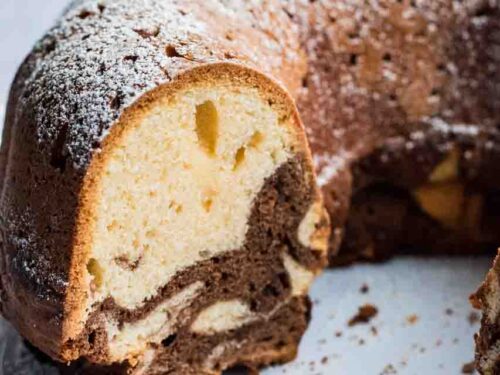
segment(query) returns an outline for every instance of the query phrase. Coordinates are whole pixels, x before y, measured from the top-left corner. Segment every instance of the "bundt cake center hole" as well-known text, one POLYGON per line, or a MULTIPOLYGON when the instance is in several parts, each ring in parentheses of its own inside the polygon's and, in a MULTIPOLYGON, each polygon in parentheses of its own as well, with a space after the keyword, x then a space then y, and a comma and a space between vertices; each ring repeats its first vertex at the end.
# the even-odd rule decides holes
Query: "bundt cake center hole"
POLYGON ((480 220, 479 215, 481 214, 482 198, 477 194, 472 194, 467 191, 465 185, 460 180, 460 153, 458 149, 452 148, 448 153, 444 159, 432 170, 427 182, 413 191, 413 195, 418 204, 423 211, 446 227, 452 229, 458 229, 467 227, 480 220))
POLYGON ((209 156, 215 156, 216 152, 219 126, 218 125, 218 113, 215 104, 211 101, 206 101, 203 103, 196 106, 196 132, 199 144, 209 156))

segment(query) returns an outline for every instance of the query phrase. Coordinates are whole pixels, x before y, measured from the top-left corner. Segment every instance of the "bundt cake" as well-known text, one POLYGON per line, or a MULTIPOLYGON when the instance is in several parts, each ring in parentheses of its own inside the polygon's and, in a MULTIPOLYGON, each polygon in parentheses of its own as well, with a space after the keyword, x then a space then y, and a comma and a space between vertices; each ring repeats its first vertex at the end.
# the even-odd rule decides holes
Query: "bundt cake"
POLYGON ((310 316, 307 290, 315 275, 326 265, 329 224, 315 180, 313 166, 304 131, 292 99, 280 84, 267 77, 247 55, 264 64, 299 74, 303 69, 303 59, 288 59, 288 52, 299 47, 292 38, 287 46, 267 36, 265 26, 284 31, 280 41, 288 38, 284 15, 266 20, 251 33, 253 19, 250 9, 231 16, 234 11, 216 2, 187 3, 159 0, 75 1, 55 27, 37 44, 16 75, 9 100, 1 154, 2 312, 29 341, 58 361, 67 362, 82 358, 113 371, 141 374, 215 374, 234 364, 256 365, 292 359, 310 316), (220 10, 234 19, 223 26, 220 10))
MULTIPOLYGON (((139 373, 216 373, 236 363, 258 365, 292 358, 308 318, 307 287, 328 256, 331 265, 385 258, 400 249, 452 253, 489 251, 500 242, 497 226, 500 221, 500 3, 496 0, 257 0, 76 0, 23 63, 11 90, 1 153, 2 312, 29 340, 56 359, 69 361, 82 357, 103 366, 121 363, 124 370, 139 373), (330 226, 317 191, 310 156, 293 100, 298 108, 312 152, 312 161, 331 222, 330 243, 326 244, 330 226)), ((494 374, 498 362, 497 324, 494 268, 474 301, 487 310, 477 341, 479 371, 494 374)))

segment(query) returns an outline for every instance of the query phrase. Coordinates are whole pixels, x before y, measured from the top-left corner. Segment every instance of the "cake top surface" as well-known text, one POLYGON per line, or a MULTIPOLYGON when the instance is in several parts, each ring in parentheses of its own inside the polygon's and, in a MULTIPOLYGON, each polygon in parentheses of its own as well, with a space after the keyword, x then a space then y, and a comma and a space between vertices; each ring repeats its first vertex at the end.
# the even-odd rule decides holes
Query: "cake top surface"
POLYGON ((75 170, 83 170, 88 164, 93 150, 99 148, 100 143, 125 108, 151 89, 169 82, 180 73, 200 64, 237 61, 241 64, 255 67, 263 51, 267 51, 266 66, 270 70, 281 65, 282 56, 292 60, 297 59, 279 36, 273 39, 264 34, 268 30, 283 34, 290 32, 273 26, 284 21, 283 16, 259 19, 248 2, 232 1, 183 2, 172 0, 127 0, 119 1, 75 0, 70 6, 58 23, 37 44, 18 75, 17 85, 22 91, 19 105, 34 111, 38 143, 44 149, 52 149, 58 142, 63 144, 62 155, 71 162, 75 170), (239 34, 238 40, 234 40, 233 34, 239 34), (261 50, 255 48, 258 43, 261 50))

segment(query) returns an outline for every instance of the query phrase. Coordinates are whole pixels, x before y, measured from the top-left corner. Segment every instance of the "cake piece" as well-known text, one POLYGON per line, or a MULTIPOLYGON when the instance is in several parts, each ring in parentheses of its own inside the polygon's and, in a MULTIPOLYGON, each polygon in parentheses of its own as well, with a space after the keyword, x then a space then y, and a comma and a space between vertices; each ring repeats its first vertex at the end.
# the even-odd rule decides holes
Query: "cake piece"
POLYGON ((281 84, 260 71, 299 66, 302 60, 288 61, 282 50, 294 48, 292 42, 286 47, 270 39, 264 27, 286 28, 279 23, 290 22, 285 14, 257 27, 249 10, 241 9, 237 16, 217 1, 184 3, 164 0, 122 1, 75 0, 55 27, 39 42, 18 71, 9 100, 1 154, 1 264, 2 314, 33 344, 62 363, 83 359, 106 371, 146 374, 217 374, 236 364, 255 366, 293 359, 309 318, 310 305, 306 290, 326 262, 329 223, 316 184, 309 150, 295 104, 281 84), (235 38, 250 43, 235 52, 235 38), (259 45, 266 59, 249 54, 259 45), (227 12, 225 27, 216 16, 220 11, 227 12))
POLYGON ((471 302, 476 308, 481 309, 483 313, 480 332, 475 336, 476 346, 476 366, 480 373, 484 375, 494 375, 500 373, 500 344, 498 340, 500 333, 500 326, 499 328, 500 316, 500 252, 494 261, 492 269, 488 272, 487 276, 483 284, 475 294, 471 298, 471 302))

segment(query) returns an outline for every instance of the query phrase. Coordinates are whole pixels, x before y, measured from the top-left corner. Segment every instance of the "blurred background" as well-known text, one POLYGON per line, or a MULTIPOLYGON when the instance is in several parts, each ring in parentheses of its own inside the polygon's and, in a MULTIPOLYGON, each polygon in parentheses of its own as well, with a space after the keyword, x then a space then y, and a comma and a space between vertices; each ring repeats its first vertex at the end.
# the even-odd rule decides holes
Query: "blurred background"
POLYGON ((2 51, 0 54, 0 119, 3 125, 3 117, 10 84, 13 79, 18 66, 29 52, 35 41, 40 38, 42 33, 50 27, 54 20, 62 11, 69 2, 68 0, 0 0, 0 46, 2 51))
MULTIPOLYGON (((311 374, 340 374, 359 375, 382 374, 461 374, 469 370, 468 363, 473 360, 473 336, 479 327, 478 316, 469 305, 468 296, 477 288, 491 263, 490 258, 424 258, 400 257, 386 263, 374 265, 359 265, 343 269, 329 270, 316 282, 312 290, 314 308, 311 326, 302 342, 298 359, 287 366, 275 367, 264 371, 265 375, 284 374, 294 375, 311 374), (368 323, 349 326, 348 322, 357 312, 359 307, 369 304, 376 308, 377 314, 368 323)), ((0 120, 2 124, 9 87, 18 66, 36 41, 51 25, 70 0, 0 0, 0 120)), ((25 374, 52 374, 56 372, 45 357, 34 352, 27 347, 7 323, 0 320, 0 375, 25 374)))

